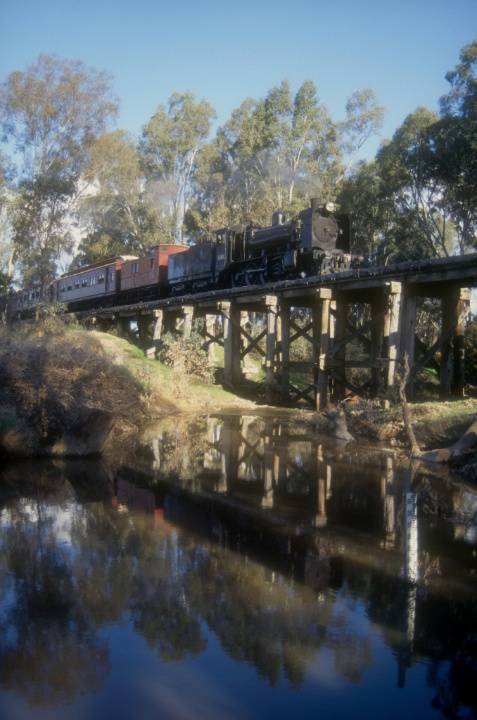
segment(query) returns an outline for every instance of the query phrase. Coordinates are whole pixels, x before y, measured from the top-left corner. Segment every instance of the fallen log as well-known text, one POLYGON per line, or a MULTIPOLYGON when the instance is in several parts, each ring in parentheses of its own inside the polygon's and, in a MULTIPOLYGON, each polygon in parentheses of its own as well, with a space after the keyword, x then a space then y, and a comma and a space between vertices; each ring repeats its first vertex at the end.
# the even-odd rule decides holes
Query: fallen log
POLYGON ((420 452, 417 456, 420 460, 437 463, 448 463, 453 460, 457 459, 461 457, 474 447, 477 447, 477 420, 476 418, 459 440, 449 447, 437 449, 425 452, 420 452))

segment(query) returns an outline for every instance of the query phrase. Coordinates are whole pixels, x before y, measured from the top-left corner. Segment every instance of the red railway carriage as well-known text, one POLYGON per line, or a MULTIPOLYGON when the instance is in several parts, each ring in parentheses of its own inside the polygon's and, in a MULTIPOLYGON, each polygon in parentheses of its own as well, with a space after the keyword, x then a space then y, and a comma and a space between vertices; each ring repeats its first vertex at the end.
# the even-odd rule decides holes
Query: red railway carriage
POLYGON ((152 285, 164 286, 167 282, 168 259, 170 255, 183 252, 188 250, 188 246, 179 244, 161 244, 161 245, 151 248, 145 256, 138 259, 125 261, 122 265, 121 270, 121 291, 125 291, 152 285))

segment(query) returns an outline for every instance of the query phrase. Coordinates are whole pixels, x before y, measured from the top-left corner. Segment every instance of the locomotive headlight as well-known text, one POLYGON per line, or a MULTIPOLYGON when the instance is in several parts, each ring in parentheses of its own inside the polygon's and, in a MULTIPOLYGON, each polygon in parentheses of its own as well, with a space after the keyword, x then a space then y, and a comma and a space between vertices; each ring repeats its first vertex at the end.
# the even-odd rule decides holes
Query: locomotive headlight
POLYGON ((325 205, 325 208, 327 212, 332 213, 336 211, 337 207, 335 203, 331 202, 327 202, 325 205))

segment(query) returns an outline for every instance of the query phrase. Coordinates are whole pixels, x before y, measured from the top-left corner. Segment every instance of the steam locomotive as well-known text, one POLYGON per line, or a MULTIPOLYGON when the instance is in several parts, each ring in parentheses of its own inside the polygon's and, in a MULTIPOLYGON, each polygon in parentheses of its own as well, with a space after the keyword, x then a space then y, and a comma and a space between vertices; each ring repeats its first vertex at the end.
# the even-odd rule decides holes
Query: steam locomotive
POLYGON ((192 246, 182 245, 162 245, 150 249, 145 257, 121 256, 64 274, 42 291, 35 289, 22 290, 10 296, 7 303, 9 315, 14 317, 45 303, 63 303, 72 311, 98 307, 105 307, 223 288, 251 285, 261 285, 280 280, 340 272, 348 269, 357 260, 350 254, 350 224, 348 215, 339 214, 334 203, 320 204, 312 199, 311 206, 287 222, 280 211, 274 212, 271 226, 261 227, 242 225, 217 230, 213 240, 192 246))

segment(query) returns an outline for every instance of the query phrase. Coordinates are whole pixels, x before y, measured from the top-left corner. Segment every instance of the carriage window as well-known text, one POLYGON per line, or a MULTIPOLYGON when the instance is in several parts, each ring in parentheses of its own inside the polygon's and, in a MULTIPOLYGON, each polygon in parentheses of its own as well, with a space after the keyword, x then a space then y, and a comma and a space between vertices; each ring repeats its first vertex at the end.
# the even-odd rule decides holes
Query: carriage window
POLYGON ((67 288, 68 291, 71 291, 72 290, 72 286, 70 285, 68 285, 67 288))
POLYGON ((104 283, 105 278, 103 273, 98 276, 98 284, 100 284, 104 283))
POLYGON ((80 281, 78 280, 76 280, 74 284, 75 284, 75 288, 79 288, 80 286, 80 281))
POLYGON ((150 258, 150 268, 152 269, 154 266, 154 258, 150 258))
POLYGON ((86 287, 88 284, 88 282, 86 278, 82 280, 82 287, 86 287))
POLYGON ((133 263, 133 273, 138 273, 139 271, 139 263, 133 263))

